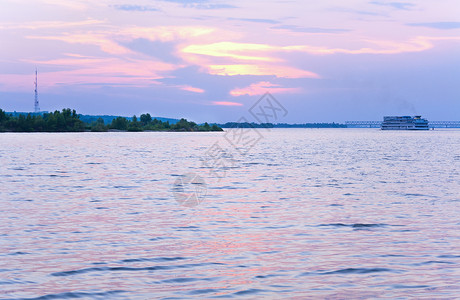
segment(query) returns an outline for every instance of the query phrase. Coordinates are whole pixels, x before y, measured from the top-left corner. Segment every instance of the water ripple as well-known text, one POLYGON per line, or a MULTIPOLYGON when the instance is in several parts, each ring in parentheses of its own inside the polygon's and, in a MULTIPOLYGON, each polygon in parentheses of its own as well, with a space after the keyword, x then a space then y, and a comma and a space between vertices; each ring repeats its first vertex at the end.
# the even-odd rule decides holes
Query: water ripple
POLYGON ((346 269, 341 269, 332 271, 322 272, 305 272, 299 275, 302 276, 325 275, 344 274, 346 275, 351 274, 367 274, 371 273, 392 272, 400 272, 397 270, 385 268, 344 268, 346 269))
POLYGON ((52 276, 69 276, 82 274, 92 272, 103 272, 110 271, 108 272, 125 271, 148 271, 167 270, 187 268, 192 268, 205 266, 212 265, 221 265, 221 263, 201 263, 199 264, 186 264, 182 265, 164 266, 160 266, 138 267, 94 267, 75 270, 51 273, 52 276))
POLYGON ((388 224, 375 224, 369 223, 371 224, 363 223, 348 224, 340 223, 333 223, 329 224, 321 224, 317 226, 334 227, 349 227, 354 229, 358 229, 375 228, 389 226, 388 224))
POLYGON ((273 129, 263 133, 264 137, 247 155, 240 155, 223 139, 219 145, 235 158, 235 167, 225 169, 225 178, 216 178, 201 162, 209 147, 224 137, 219 133, 185 133, 151 132, 145 133, 5 134, 0 136, 0 238, 0 298, 38 297, 43 299, 80 298, 84 299, 219 298, 405 299, 409 298, 458 299, 460 276, 459 229, 460 131, 408 132, 383 132, 371 129, 289 130, 273 129), (171 190, 175 177, 190 172, 199 173, 208 184, 208 193, 200 205, 192 209, 179 206, 171 190))
POLYGON ((158 258, 143 258, 125 259, 120 261, 120 262, 125 263, 139 262, 154 261, 169 261, 184 260, 189 258, 181 257, 160 257, 158 258))
POLYGON ((102 297, 107 298, 108 296, 112 296, 116 294, 125 293, 126 293, 126 291, 120 290, 112 290, 114 291, 109 291, 96 293, 78 292, 69 292, 54 294, 49 294, 37 297, 31 298, 20 298, 10 299, 13 300, 41 300, 62 299, 66 299, 87 298, 102 297))

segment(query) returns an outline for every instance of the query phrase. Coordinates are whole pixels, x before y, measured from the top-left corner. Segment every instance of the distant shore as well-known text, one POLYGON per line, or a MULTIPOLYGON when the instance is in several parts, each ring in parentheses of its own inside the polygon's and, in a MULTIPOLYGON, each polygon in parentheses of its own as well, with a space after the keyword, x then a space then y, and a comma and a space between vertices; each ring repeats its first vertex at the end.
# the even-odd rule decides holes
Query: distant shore
POLYGON ((196 132, 223 131, 223 129, 215 124, 210 125, 209 123, 199 124, 182 119, 173 124, 168 121, 164 121, 153 118, 149 113, 141 115, 139 119, 135 115, 132 118, 120 117, 113 118, 111 124, 106 124, 104 120, 100 117, 96 120, 89 123, 82 121, 79 114, 75 110, 67 109, 50 113, 30 113, 26 114, 22 113, 18 114, 7 113, 0 109, 0 132, 97 132, 120 131, 134 132, 151 131, 184 132, 196 132))

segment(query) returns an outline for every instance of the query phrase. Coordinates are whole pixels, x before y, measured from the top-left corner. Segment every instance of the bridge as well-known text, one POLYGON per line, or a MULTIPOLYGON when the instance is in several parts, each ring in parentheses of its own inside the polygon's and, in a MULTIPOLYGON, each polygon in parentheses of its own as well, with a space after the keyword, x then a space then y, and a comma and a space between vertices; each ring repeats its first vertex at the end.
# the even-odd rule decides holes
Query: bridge
POLYGON ((380 128, 382 123, 382 121, 346 121, 345 124, 348 128, 380 128))
MULTIPOLYGON (((345 124, 349 128, 380 128, 382 121, 346 121, 345 124)), ((432 128, 460 128, 460 121, 429 121, 429 127, 432 128)))
POLYGON ((429 121, 429 126, 433 128, 460 128, 460 121, 429 121))

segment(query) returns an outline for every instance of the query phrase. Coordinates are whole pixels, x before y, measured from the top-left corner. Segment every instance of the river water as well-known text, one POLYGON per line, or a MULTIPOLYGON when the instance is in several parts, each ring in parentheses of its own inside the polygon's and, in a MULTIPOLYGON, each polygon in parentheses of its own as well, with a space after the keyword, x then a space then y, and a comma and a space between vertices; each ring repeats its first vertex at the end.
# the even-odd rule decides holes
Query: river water
POLYGON ((259 129, 256 142, 240 147, 233 147, 230 133, 179 133, 157 132, 131 133, 78 133, 0 134, 0 299, 185 299, 189 298, 314 299, 361 299, 380 298, 454 299, 460 295, 460 134, 459 130, 439 130, 422 132, 384 131, 372 129, 259 129), (188 172, 201 179, 204 184, 178 185, 188 172), (192 205, 184 206, 181 198, 193 194, 198 201, 192 205), (194 194, 195 186, 199 186, 199 194, 194 194))

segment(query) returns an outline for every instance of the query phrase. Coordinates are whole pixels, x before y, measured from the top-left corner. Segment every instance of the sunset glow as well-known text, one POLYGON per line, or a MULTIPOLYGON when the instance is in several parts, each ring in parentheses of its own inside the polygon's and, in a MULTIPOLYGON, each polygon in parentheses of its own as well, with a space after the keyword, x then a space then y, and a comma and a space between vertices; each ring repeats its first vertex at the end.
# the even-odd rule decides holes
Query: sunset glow
MULTIPOLYGON (((101 113, 130 115, 137 112, 152 109, 163 115, 174 116, 178 107, 184 108, 199 120, 213 110, 211 104, 217 96, 223 104, 237 97, 245 104, 254 101, 253 97, 268 92, 276 94, 295 112, 289 115, 292 121, 301 121, 305 118, 317 118, 320 111, 330 110, 331 118, 356 118, 365 113, 367 119, 375 119, 385 112, 410 114, 424 111, 442 100, 451 108, 434 118, 448 118, 453 106, 458 107, 459 88, 448 79, 458 75, 460 46, 460 25, 453 0, 432 4, 353 1, 339 4, 328 0, 314 5, 298 1, 279 3, 275 2, 175 1, 152 1, 148 3, 123 4, 104 1, 95 4, 88 1, 60 1, 38 0, 26 6, 20 1, 9 0, 1 4, 0 34, 2 38, 0 66, 0 106, 8 110, 29 110, 32 75, 38 69, 43 108, 50 110, 64 106, 77 106, 91 113, 90 104, 97 102, 107 110, 101 113), (70 102, 62 102, 66 87, 75 91, 70 102), (433 90, 442 87, 443 97, 433 102, 433 90), (115 92, 108 103, 104 96, 107 88, 115 92), (406 70, 418 69, 410 76, 404 76, 406 70), (345 111, 333 108, 341 105, 351 108, 345 111), (421 68, 421 62, 429 62, 430 68, 421 68), (366 104, 373 106, 360 113, 366 104), (129 96, 135 89, 136 98, 129 96)), ((216 111, 215 119, 229 121, 239 116, 216 111)))
POLYGON ((213 105, 226 106, 242 106, 243 104, 235 102, 223 101, 212 101, 213 105))
POLYGON ((230 94, 233 96, 239 96, 250 95, 248 96, 262 95, 268 92, 273 94, 280 93, 297 93, 301 92, 301 88, 285 88, 278 86, 280 85, 273 84, 269 82, 260 82, 249 85, 251 86, 243 88, 238 88, 231 91, 230 94))
POLYGON ((0 0, 0 235, 0 299, 16 299, 460 299, 460 187, 460 0, 249 0, 0 0))

